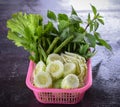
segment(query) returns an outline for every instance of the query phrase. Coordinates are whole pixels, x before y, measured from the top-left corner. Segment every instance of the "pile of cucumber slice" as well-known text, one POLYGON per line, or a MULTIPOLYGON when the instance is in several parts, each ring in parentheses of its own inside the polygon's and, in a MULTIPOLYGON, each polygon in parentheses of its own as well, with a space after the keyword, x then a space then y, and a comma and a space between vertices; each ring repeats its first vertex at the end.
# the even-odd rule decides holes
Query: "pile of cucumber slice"
POLYGON ((68 52, 64 52, 66 53, 62 53, 61 55, 53 53, 49 55, 48 55, 47 59, 46 64, 42 61, 40 61, 37 63, 35 68, 33 72, 33 82, 36 87, 43 88, 55 88, 70 89, 82 87, 84 84, 84 82, 86 74, 87 69, 86 60, 81 56, 77 54, 68 52))

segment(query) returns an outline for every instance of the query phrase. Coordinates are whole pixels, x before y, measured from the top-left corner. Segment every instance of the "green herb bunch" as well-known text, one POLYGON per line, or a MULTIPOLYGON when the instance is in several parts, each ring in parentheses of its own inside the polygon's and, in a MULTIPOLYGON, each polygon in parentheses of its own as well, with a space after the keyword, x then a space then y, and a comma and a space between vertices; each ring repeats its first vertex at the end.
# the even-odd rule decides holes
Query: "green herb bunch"
POLYGON ((91 5, 92 10, 93 14, 92 18, 90 13, 89 13, 86 21, 83 21, 79 16, 73 7, 72 8, 71 15, 69 16, 66 14, 60 13, 56 15, 53 11, 48 10, 47 14, 48 20, 47 24, 43 24, 43 18, 41 15, 37 14, 28 14, 20 12, 12 15, 12 18, 7 21, 7 27, 9 28, 8 33, 8 39, 13 41, 18 47, 21 46, 30 53, 30 59, 34 61, 36 63, 41 60, 45 61, 46 63, 47 56, 51 53, 62 53, 66 51, 76 53, 82 56, 87 59, 91 57, 96 54, 96 48, 95 50, 96 45, 105 46, 106 48, 111 50, 111 46, 104 40, 100 37, 100 35, 97 31, 98 28, 100 24, 104 24, 103 17, 98 13, 96 8, 94 7, 96 6, 91 5), (90 51, 91 47, 93 49, 90 51))

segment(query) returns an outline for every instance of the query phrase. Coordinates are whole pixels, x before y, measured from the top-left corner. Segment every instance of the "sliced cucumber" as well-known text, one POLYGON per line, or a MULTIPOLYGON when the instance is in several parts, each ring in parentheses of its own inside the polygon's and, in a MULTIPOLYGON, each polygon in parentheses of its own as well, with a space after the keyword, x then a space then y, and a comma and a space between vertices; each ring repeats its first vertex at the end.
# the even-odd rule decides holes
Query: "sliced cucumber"
POLYGON ((53 82, 53 88, 61 88, 61 83, 63 79, 62 77, 61 79, 59 79, 53 82))
POLYGON ((49 73, 47 72, 42 72, 44 71, 40 72, 37 74, 36 75, 35 77, 34 75, 34 81, 33 81, 35 86, 41 88, 48 88, 52 87, 52 79, 49 73))
POLYGON ((54 61, 48 64, 46 68, 46 72, 49 72, 53 78, 54 79, 58 79, 62 77, 63 75, 64 70, 64 66, 62 62, 58 60, 57 60, 55 61, 54 61))
POLYGON ((85 58, 82 57, 78 55, 73 53, 65 52, 65 54, 61 54, 61 55, 65 61, 66 62, 72 62, 76 64, 76 74, 78 75, 82 73, 83 75, 83 71, 85 75, 86 73, 87 67, 86 63, 85 58), (85 71, 85 69, 86 69, 86 70, 85 71))
POLYGON ((65 63, 64 66, 64 77, 69 74, 75 74, 76 70, 76 66, 75 63, 65 63))
POLYGON ((79 86, 79 81, 78 77, 74 74, 69 74, 62 80, 61 87, 62 88, 67 89, 78 88, 79 86))
POLYGON ((46 67, 46 66, 43 61, 39 61, 36 65, 34 70, 33 73, 34 76, 38 73, 42 71, 45 71, 46 67))
POLYGON ((61 55, 63 58, 66 64, 67 63, 74 63, 76 66, 76 74, 79 74, 80 72, 79 61, 80 60, 75 57, 70 56, 65 54, 61 54, 61 55))
POLYGON ((47 62, 48 65, 49 63, 54 61, 57 60, 61 61, 63 63, 64 62, 62 58, 59 54, 51 53, 53 54, 48 55, 47 59, 46 63, 47 62))

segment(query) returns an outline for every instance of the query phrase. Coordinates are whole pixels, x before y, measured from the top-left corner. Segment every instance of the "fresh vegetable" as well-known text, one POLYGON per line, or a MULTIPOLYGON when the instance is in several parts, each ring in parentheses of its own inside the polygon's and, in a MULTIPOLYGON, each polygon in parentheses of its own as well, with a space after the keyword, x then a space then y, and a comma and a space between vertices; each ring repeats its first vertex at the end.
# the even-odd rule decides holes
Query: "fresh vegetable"
POLYGON ((41 88, 48 88, 52 87, 52 79, 49 73, 47 72, 42 72, 44 71, 40 72, 37 74, 36 75, 35 77, 34 75, 34 81, 33 81, 35 86, 41 88))
POLYGON ((42 30, 43 31, 42 21, 43 19, 41 15, 35 14, 28 14, 20 12, 19 13, 13 14, 11 20, 10 18, 7 22, 7 27, 9 28, 8 33, 8 39, 12 40, 15 44, 16 45, 19 47, 20 46, 24 47, 25 50, 29 51, 31 55, 30 58, 35 62, 39 62, 41 53, 39 53, 40 48, 39 45, 39 40, 38 40, 41 36, 43 34, 42 30))
MULTIPOLYGON (((71 88, 75 88, 80 87, 84 86, 87 69, 87 67, 86 63, 85 58, 77 54, 66 52, 64 54, 62 53, 61 55, 57 54, 53 54, 53 53, 48 56, 47 60, 49 59, 48 63, 45 64, 43 61, 40 61, 37 63, 33 72, 34 83, 36 87, 43 87, 39 85, 41 83, 42 79, 45 84, 44 80, 45 81, 47 82, 46 78, 50 78, 52 79, 52 83, 50 85, 51 88, 64 88, 66 89, 71 88), (77 87, 73 84, 72 86, 72 81, 77 81, 78 79, 79 81, 79 85, 78 82, 76 83, 78 84, 77 87), (70 76, 70 77, 67 75, 72 74, 73 74, 78 77, 70 76), (45 72, 49 74, 45 74, 49 76, 47 77, 43 75, 46 73, 42 73, 45 72), (71 83, 71 84, 69 83, 70 81, 71 83), (68 84, 67 86, 65 85, 68 84), (46 79, 43 79, 44 78, 46 79), (76 79, 77 77, 77 80, 76 79)), ((45 87, 43 88, 47 88, 49 87, 45 87)))
MULTIPOLYGON (((76 74, 80 76, 82 79, 82 81, 84 81, 86 74, 87 70, 87 66, 86 63, 85 58, 77 54, 73 53, 65 52, 65 54, 62 53, 61 55, 66 63, 74 63, 76 66, 76 74)), ((80 81, 81 81, 81 80, 80 79, 80 81)))
POLYGON ((69 74, 62 80, 61 87, 61 88, 68 89, 78 88, 79 86, 79 81, 78 77, 74 74, 69 74))
POLYGON ((13 41, 18 47, 21 46, 30 53, 30 59, 37 63, 41 60, 45 62, 46 63, 47 58, 49 54, 54 53, 63 53, 66 51, 78 54, 84 57, 86 60, 95 55, 96 51, 96 45, 105 46, 106 48, 111 50, 111 46, 104 40, 100 37, 100 35, 97 31, 97 30, 100 25, 100 24, 104 24, 103 17, 98 13, 96 8, 94 7, 96 6, 91 5, 93 16, 89 13, 88 14, 87 18, 85 21, 80 18, 78 14, 72 6, 71 16, 62 13, 56 14, 52 11, 48 10, 47 14, 48 20, 49 21, 45 24, 43 23, 43 19, 41 15, 37 14, 30 14, 19 12, 12 15, 12 18, 7 21, 8 33, 8 39, 13 41))
POLYGON ((58 54, 53 53, 48 55, 46 63, 49 64, 49 63, 54 61, 57 60, 62 61, 60 62, 64 63, 64 61, 62 57, 58 54))
POLYGON ((57 60, 55 61, 54 61, 48 64, 46 68, 46 72, 49 72, 53 78, 54 79, 58 79, 62 77, 63 75, 64 70, 64 66, 62 62, 58 60, 57 60))
POLYGON ((37 64, 33 72, 34 84, 36 87, 45 88, 49 88, 53 87, 58 88, 66 88, 64 89, 81 87, 84 85, 87 69, 86 61, 90 58, 95 55, 96 51, 96 45, 104 46, 105 47, 110 50, 111 50, 111 46, 104 40, 101 38, 99 32, 97 32, 97 30, 100 25, 100 24, 104 25, 103 17, 98 13, 96 8, 94 7, 96 6, 91 5, 91 7, 93 15, 92 16, 89 12, 86 20, 82 20, 79 16, 78 14, 72 6, 71 16, 62 13, 56 14, 52 11, 48 10, 47 14, 48 20, 48 21, 45 25, 43 22, 43 18, 41 15, 37 14, 29 14, 20 12, 13 14, 11 18, 7 21, 8 33, 7 37, 14 42, 16 46, 20 47, 21 46, 30 53, 30 60, 34 61, 37 64))
POLYGON ((44 62, 42 60, 37 63, 33 73, 34 73, 35 76, 37 73, 38 73, 46 70, 46 66, 44 62))
POLYGON ((53 88, 61 88, 61 83, 63 79, 64 78, 60 78, 60 79, 53 81, 53 88))
POLYGON ((68 62, 70 63, 65 63, 64 66, 64 77, 69 74, 75 74, 76 70, 76 66, 75 63, 70 62, 72 63, 68 62))

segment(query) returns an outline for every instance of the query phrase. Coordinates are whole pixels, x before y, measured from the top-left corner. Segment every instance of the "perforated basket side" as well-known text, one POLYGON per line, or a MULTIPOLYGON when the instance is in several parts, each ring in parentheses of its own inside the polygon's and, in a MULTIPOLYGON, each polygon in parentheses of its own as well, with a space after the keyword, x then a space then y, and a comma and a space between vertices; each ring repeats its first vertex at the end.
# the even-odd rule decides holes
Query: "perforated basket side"
POLYGON ((47 104, 45 103, 50 104, 75 104, 81 101, 84 95, 84 93, 79 93, 81 92, 76 93, 78 92, 74 93, 59 93, 61 92, 56 93, 52 92, 54 93, 50 92, 36 92, 38 93, 34 92, 35 95, 37 100, 42 103, 43 103, 47 104))

